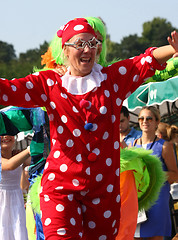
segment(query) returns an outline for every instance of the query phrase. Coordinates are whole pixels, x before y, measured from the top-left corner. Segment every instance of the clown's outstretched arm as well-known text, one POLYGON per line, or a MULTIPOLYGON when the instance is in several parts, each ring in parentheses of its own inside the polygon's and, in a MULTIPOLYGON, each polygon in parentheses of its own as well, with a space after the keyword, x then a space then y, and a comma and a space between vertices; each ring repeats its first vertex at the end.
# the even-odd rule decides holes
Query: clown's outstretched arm
POLYGON ((153 51, 153 55, 157 61, 161 64, 165 63, 168 60, 175 54, 178 52, 178 33, 175 31, 174 30, 171 34, 171 37, 168 37, 168 39, 169 45, 163 46, 158 48, 153 51))

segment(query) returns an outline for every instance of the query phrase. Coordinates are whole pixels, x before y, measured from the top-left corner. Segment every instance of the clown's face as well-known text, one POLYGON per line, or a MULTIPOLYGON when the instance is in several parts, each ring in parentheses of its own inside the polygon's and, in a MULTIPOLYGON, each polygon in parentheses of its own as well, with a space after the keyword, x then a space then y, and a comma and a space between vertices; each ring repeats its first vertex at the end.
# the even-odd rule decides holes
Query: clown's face
MULTIPOLYGON (((85 47, 82 49, 83 48, 76 49, 76 47, 71 45, 72 46, 65 46, 64 51, 65 54, 68 60, 68 63, 70 67, 70 74, 73 76, 80 76, 82 77, 87 75, 90 74, 96 58, 97 48, 91 48, 87 45, 89 44, 84 44, 85 47)), ((88 33, 81 33, 72 37, 68 42, 68 43, 72 43, 80 41, 87 41, 85 42, 92 40, 94 36, 92 34, 88 33)))

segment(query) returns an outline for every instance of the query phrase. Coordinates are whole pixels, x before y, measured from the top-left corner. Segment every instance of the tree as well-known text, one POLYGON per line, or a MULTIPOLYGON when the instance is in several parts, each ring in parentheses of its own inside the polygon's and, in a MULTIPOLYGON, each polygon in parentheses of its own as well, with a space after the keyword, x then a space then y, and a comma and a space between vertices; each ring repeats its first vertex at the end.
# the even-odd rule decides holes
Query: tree
POLYGON ((9 63, 12 60, 16 58, 15 50, 14 49, 13 45, 7 43, 2 41, 0 41, 0 63, 5 62, 5 63, 9 63))
POLYGON ((143 39, 147 41, 150 46, 157 46, 157 47, 168 44, 167 38, 173 30, 178 30, 174 27, 173 27, 171 23, 166 20, 167 19, 156 17, 158 18, 155 18, 151 21, 145 22, 143 25, 143 30, 142 35, 143 39))

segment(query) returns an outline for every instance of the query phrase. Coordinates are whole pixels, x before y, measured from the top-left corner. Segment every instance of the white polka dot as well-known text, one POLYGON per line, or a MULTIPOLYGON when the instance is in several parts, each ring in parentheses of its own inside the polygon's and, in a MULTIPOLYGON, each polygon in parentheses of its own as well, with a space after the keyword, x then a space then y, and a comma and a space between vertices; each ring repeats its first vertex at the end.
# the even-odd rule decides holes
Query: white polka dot
POLYGON ((120 172, 120 169, 118 168, 115 172, 117 177, 118 175, 119 177, 120 172))
POLYGON ((61 126, 60 125, 57 129, 58 133, 61 134, 63 133, 63 127, 61 126))
POLYGON ((64 206, 62 204, 58 204, 56 207, 56 209, 59 213, 60 212, 64 211, 64 206))
POLYGON ((99 240, 106 240, 107 238, 107 236, 105 235, 101 235, 99 238, 99 240))
POLYGON ((53 156, 55 157, 53 158, 58 158, 60 155, 60 151, 56 150, 58 151, 55 151, 53 156))
POLYGON ((36 73, 32 73, 32 75, 37 76, 39 76, 39 72, 34 72, 36 73))
POLYGON ((90 168, 89 166, 86 170, 86 174, 89 175, 90 175, 90 168))
POLYGON ((64 97, 62 98, 67 99, 67 95, 63 93, 61 93, 61 97, 64 97))
POLYGON ((89 228, 94 229, 96 227, 96 223, 92 221, 91 220, 88 224, 89 228))
POLYGON ((54 189, 58 190, 61 190, 65 187, 61 186, 59 186, 54 189))
POLYGON ((79 206, 77 209, 78 214, 81 215, 81 208, 79 206))
POLYGON ((114 232, 113 235, 117 234, 118 230, 116 227, 114 232))
POLYGON ((33 87, 33 83, 31 81, 27 81, 29 82, 26 82, 26 88, 28 89, 32 89, 33 87))
POLYGON ((125 75, 127 71, 127 69, 123 66, 119 68, 119 71, 121 75, 125 75))
POLYGON ((109 137, 109 133, 107 132, 105 132, 103 136, 104 141, 105 140, 109 137))
POLYGON ((141 60, 141 64, 144 65, 145 61, 145 57, 144 56, 141 60))
POLYGON ((119 149, 119 141, 115 141, 114 144, 114 149, 117 149, 115 150, 119 149))
POLYGON ((4 101, 8 101, 8 96, 4 94, 2 97, 2 98, 4 101))
POLYGON ((68 139, 70 140, 67 140, 66 145, 69 147, 73 147, 74 143, 72 139, 68 139))
POLYGON ((83 213, 86 212, 86 206, 84 205, 82 205, 82 211, 83 213))
POLYGON ((63 123, 67 123, 67 118, 64 114, 61 118, 61 120, 63 123))
POLYGON ((53 147, 55 145, 56 141, 57 140, 53 139, 52 140, 53 147))
POLYGON ((90 150, 90 145, 89 142, 86 146, 86 147, 88 150, 89 152, 90 150))
POLYGON ((87 196, 85 195, 89 192, 85 191, 81 191, 80 194, 83 196, 87 196))
POLYGON ((112 192, 113 190, 113 185, 111 184, 107 186, 107 192, 112 192))
POLYGON ((107 108, 104 106, 102 106, 102 108, 101 106, 99 110, 101 114, 106 114, 107 112, 107 108))
POLYGON ((61 228, 57 230, 57 234, 62 236, 63 235, 67 234, 66 233, 66 232, 65 228, 61 228))
POLYGON ((128 92, 125 97, 126 98, 128 98, 131 94, 131 92, 128 92))
POLYGON ((62 164, 60 167, 60 171, 62 172, 66 172, 68 168, 69 167, 65 164, 62 164))
POLYGON ((25 99, 26 101, 30 101, 31 99, 30 95, 27 93, 25 95, 25 99))
POLYGON ((105 90, 104 93, 106 97, 109 97, 110 96, 110 92, 107 90, 105 90))
POLYGON ((73 199, 73 194, 69 194, 68 197, 69 201, 72 201, 73 199))
POLYGON ((49 165, 49 162, 46 162, 44 168, 45 169, 47 169, 49 165))
POLYGON ((99 182, 103 179, 103 175, 102 174, 98 174, 96 177, 96 181, 99 182))
POLYGON ((139 75, 135 75, 133 78, 133 82, 138 82, 139 78, 139 75))
POLYGON ((48 217, 45 221, 44 225, 47 226, 51 223, 51 219, 49 218, 48 217))
POLYGON ((90 106, 86 107, 86 109, 90 109, 92 104, 90 103, 92 102, 88 101, 89 105, 90 106))
POLYGON ((74 218, 72 218, 71 217, 70 222, 74 227, 76 224, 76 222, 74 218))
POLYGON ((112 115, 111 118, 112 123, 114 123, 116 120, 116 116, 114 115, 112 115))
POLYGON ((76 157, 76 159, 78 162, 82 161, 81 153, 80 155, 79 153, 76 157))
POLYGON ((52 109, 55 109, 56 108, 56 104, 54 102, 50 102, 50 105, 52 109))
POLYGON ((112 211, 108 210, 104 212, 104 216, 105 218, 109 218, 111 216, 111 212, 112 211))
POLYGON ((107 158, 106 160, 106 164, 107 166, 111 166, 112 162, 111 158, 107 158))
POLYGON ((114 220, 112 226, 113 227, 115 227, 116 221, 117 220, 114 220))
POLYGON ((118 92, 119 88, 117 84, 114 84, 113 88, 114 86, 114 91, 117 92, 118 92))
POLYGON ((145 61, 149 63, 153 62, 152 61, 152 57, 150 56, 146 56, 145 61))
POLYGON ((77 179, 73 179, 72 182, 75 187, 79 186, 79 181, 77 179))
POLYGON ((79 137, 81 135, 81 131, 79 129, 75 129, 73 130, 73 134, 75 137, 79 137))
POLYGON ((116 101, 117 106, 120 106, 122 102, 123 101, 119 98, 117 98, 116 101))
POLYGON ((48 101, 47 100, 47 96, 44 94, 42 94, 41 97, 44 102, 48 101))
POLYGON ((11 86, 11 87, 14 92, 17 90, 17 87, 14 85, 11 86))
POLYGON ((96 198, 92 200, 92 202, 95 206, 96 205, 100 203, 100 198, 96 198))
POLYGON ((55 178, 55 174, 54 173, 50 173, 48 177, 48 180, 53 181, 55 178))
POLYGON ((90 131, 96 131, 98 129, 98 125, 94 123, 92 129, 91 127, 90 131))
POLYGON ((75 106, 74 107, 73 105, 72 110, 76 113, 80 112, 77 110, 75 106))
POLYGON ((116 198, 116 202, 119 203, 120 201, 120 196, 119 194, 116 198))
POLYGON ((49 86, 53 86, 54 85, 54 81, 52 79, 48 78, 47 81, 47 85, 49 86))
POLYGON ((100 150, 97 148, 95 148, 92 152, 96 154, 98 156, 100 154, 100 150))
POLYGON ((85 27, 82 25, 77 25, 74 27, 74 31, 79 31, 83 29, 85 27))
POLYGON ((82 239, 83 233, 82 232, 79 232, 79 235, 82 239))
POLYGON ((54 115, 53 114, 49 114, 48 118, 49 116, 49 121, 53 121, 54 119, 54 115))
POLYGON ((48 195, 44 195, 44 201, 46 202, 50 201, 50 199, 48 195))

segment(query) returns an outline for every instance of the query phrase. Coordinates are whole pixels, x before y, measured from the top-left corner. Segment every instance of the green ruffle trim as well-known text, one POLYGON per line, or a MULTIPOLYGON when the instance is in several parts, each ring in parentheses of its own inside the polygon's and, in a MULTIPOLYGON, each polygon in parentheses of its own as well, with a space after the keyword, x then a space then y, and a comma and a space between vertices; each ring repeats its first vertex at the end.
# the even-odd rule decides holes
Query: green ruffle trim
POLYGON ((162 164, 158 157, 154 155, 151 155, 152 151, 150 150, 146 150, 141 148, 137 148, 133 147, 134 148, 126 149, 121 149, 120 164, 121 173, 127 170, 132 170, 134 173, 138 197, 139 210, 143 209, 148 210, 155 202, 158 198, 161 188, 166 180, 167 179, 166 175, 166 171, 165 173, 162 168, 162 164))

